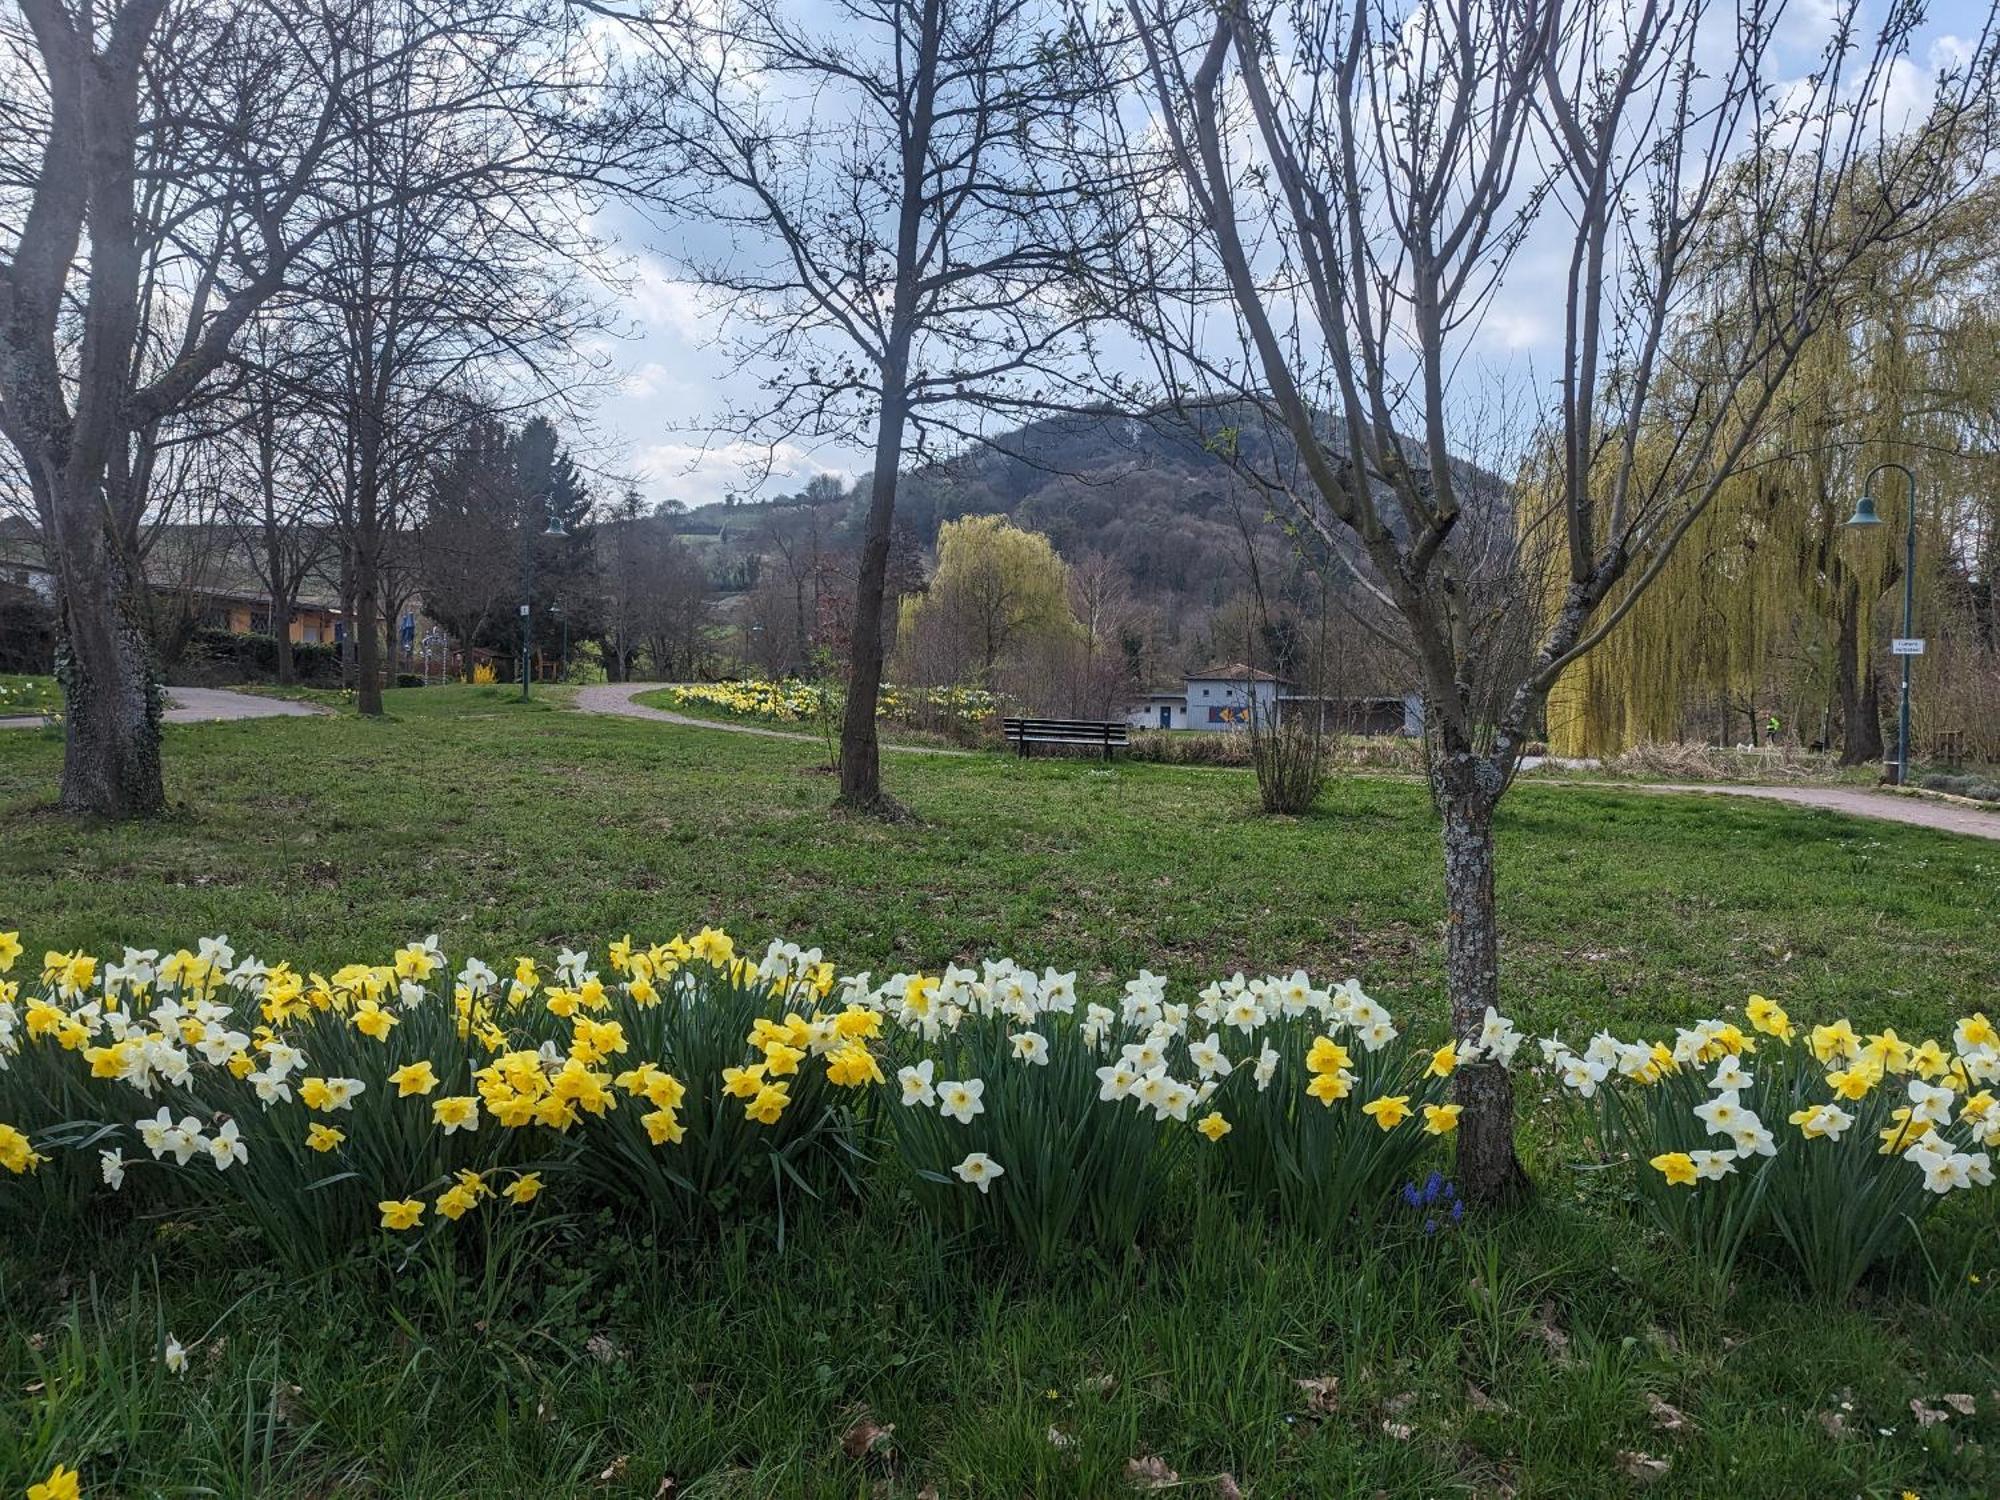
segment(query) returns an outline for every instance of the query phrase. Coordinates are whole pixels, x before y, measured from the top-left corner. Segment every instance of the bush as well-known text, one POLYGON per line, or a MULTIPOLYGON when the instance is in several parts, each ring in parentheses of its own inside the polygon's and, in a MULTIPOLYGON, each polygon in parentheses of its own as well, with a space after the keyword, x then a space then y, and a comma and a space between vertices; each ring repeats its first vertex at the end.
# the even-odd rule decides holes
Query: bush
POLYGON ((428 685, 426 678, 419 674, 406 672, 400 672, 396 675, 394 685, 399 688, 420 688, 428 685))
MULTIPOLYGON (((275 682, 277 677, 277 641, 272 635, 230 631, 214 627, 199 627, 193 632, 173 675, 178 679, 186 679, 197 685, 225 685, 248 682, 275 682)), ((305 686, 338 686, 343 678, 340 648, 332 644, 297 642, 291 648, 295 682, 305 686)))

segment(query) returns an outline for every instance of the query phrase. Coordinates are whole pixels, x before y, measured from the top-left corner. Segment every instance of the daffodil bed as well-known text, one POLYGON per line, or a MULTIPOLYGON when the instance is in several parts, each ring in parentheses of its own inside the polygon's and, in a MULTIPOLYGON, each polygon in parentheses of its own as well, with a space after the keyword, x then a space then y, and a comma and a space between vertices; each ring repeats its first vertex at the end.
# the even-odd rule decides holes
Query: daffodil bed
MULTIPOLYGON (((1352 980, 1322 988, 1305 975, 1227 978, 1183 998, 1145 970, 1108 1003, 1080 1000, 1074 975, 990 960, 977 970, 842 976, 819 951, 776 940, 752 958, 724 931, 707 928, 660 944, 610 943, 603 974, 584 951, 514 958, 505 975, 474 957, 453 973, 434 937, 324 975, 237 954, 224 936, 173 953, 46 951, 36 980, 0 979, 0 1169, 73 1208, 93 1185, 172 1201, 221 1200, 243 1213, 276 1259, 309 1266, 368 1232, 426 1233, 485 1212, 530 1208, 551 1185, 681 1228, 742 1213, 871 1188, 865 1164, 889 1157, 906 1170, 914 1200, 941 1227, 994 1236, 1052 1266, 1082 1246, 1116 1248, 1142 1237, 1163 1184, 1188 1152, 1216 1194, 1333 1234, 1390 1206, 1396 1186, 1419 1180, 1459 1121, 1449 1079, 1462 1066, 1511 1068, 1523 1038, 1492 1010, 1476 1034, 1419 1044, 1352 980)), ((1753 995, 1742 1023, 1706 1020, 1665 1041, 1596 1036, 1580 1052, 1550 1037, 1538 1049, 1566 1091, 1597 1106, 1596 1137, 1612 1160, 1635 1163, 1638 1194, 1662 1228, 1725 1276, 1745 1244, 1762 1237, 1820 1293, 1846 1295, 1877 1260, 1901 1247, 1937 1198, 1994 1185, 1989 1148, 2000 1143, 2000 1035, 1982 1012, 1959 1019, 1949 1044, 1858 1033, 1846 1019, 1800 1031, 1780 1005, 1753 995)), ((20 961, 19 935, 0 932, 0 975, 20 961)))
MULTIPOLYGON (((669 691, 676 705, 718 712, 731 717, 777 723, 817 722, 831 709, 837 713, 839 690, 818 682, 795 679, 776 681, 748 679, 678 686, 669 691)), ((880 717, 931 726, 976 727, 998 711, 998 699, 988 690, 968 685, 923 689, 889 685, 882 687, 878 709, 880 717)))

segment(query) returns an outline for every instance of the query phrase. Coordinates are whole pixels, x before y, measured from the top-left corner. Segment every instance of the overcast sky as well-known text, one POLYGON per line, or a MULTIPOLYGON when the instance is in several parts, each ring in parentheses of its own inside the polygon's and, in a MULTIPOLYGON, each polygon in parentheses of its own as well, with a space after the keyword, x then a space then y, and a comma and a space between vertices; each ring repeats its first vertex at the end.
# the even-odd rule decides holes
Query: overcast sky
MULTIPOLYGON (((614 205, 601 213, 594 226, 622 258, 631 283, 615 305, 624 333, 601 350, 617 374, 615 389, 597 407, 595 455, 606 475, 633 479, 650 501, 677 499, 696 506, 736 493, 784 494, 800 489, 817 472, 851 478, 865 467, 865 454, 839 445, 781 447, 771 477, 758 488, 755 471, 765 456, 764 448, 713 429, 729 405, 754 399, 760 371, 739 366, 715 339, 717 320, 697 289, 677 278, 674 267, 690 231, 647 224, 628 209, 614 205)), ((1531 236, 1487 312, 1472 350, 1482 377, 1522 394, 1534 390, 1537 366, 1550 368, 1561 330, 1560 290, 1568 247, 1566 226, 1554 224, 1549 235, 1531 236)), ((1906 110, 1929 96, 1924 80, 1932 68, 1962 52, 1960 39, 1978 32, 1987 0, 1941 0, 1931 6, 1924 47, 1900 77, 1906 110)), ((1827 34, 1828 0, 1791 0, 1786 28, 1787 54, 1801 73, 1811 67, 1827 34)))

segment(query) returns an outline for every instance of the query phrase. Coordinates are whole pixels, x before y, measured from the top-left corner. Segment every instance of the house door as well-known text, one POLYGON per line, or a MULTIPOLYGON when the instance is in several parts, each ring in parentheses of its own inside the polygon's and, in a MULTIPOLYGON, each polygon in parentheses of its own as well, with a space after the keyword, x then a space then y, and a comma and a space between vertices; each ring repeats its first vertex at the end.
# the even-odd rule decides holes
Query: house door
POLYGON ((1172 711, 1170 705, 1161 705, 1158 709, 1158 722, 1161 729, 1171 728, 1171 717, 1172 711))

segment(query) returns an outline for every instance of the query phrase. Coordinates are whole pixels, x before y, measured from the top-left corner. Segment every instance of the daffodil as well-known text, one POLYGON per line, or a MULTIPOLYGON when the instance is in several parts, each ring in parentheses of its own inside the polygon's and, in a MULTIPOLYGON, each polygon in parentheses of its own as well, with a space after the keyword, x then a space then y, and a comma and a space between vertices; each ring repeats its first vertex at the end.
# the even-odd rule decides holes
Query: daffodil
POLYGON ((526 1206, 538 1196, 543 1186, 541 1175, 536 1172, 526 1172, 515 1178, 503 1191, 502 1195, 517 1206, 526 1206))
POLYGON ((948 1081, 937 1085, 938 1107, 942 1114, 963 1124, 969 1124, 974 1117, 984 1112, 983 1096, 984 1081, 976 1078, 962 1081, 948 1081))
POLYGON ((993 1181, 1004 1174, 1005 1169, 983 1152, 971 1152, 952 1171, 963 1181, 978 1188, 983 1196, 988 1192, 993 1181))
POLYGON ((381 1228, 397 1231, 407 1230, 415 1227, 420 1223, 425 1207, 420 1199, 384 1200, 377 1204, 381 1217, 381 1228))
POLYGON ((406 1097, 427 1095, 437 1088, 439 1083, 430 1060, 421 1060, 401 1066, 390 1073, 388 1081, 396 1086, 399 1097, 406 1097))
POLYGON ((1650 1165, 1661 1173, 1668 1184, 1692 1187, 1698 1179, 1698 1171, 1692 1158, 1688 1153, 1676 1151, 1662 1154, 1651 1158, 1650 1165))
POLYGON ((58 1463, 44 1481, 29 1485, 26 1492, 28 1500, 78 1500, 81 1494, 79 1473, 58 1463))
POLYGON ((1337 1071, 1319 1072, 1314 1074, 1306 1088, 1307 1094, 1330 1108, 1335 1101, 1345 1098, 1350 1094, 1356 1080, 1353 1074, 1343 1068, 1337 1071))
POLYGON ((310 1149, 320 1153, 330 1152, 338 1148, 346 1139, 345 1133, 337 1128, 317 1121, 309 1125, 305 1142, 310 1149))
POLYGON ((1462 1106, 1455 1103, 1438 1105, 1426 1104, 1423 1108, 1425 1133, 1433 1135, 1446 1135, 1457 1129, 1462 1106))
POLYGON ((788 1085, 781 1083, 763 1085, 745 1107, 746 1118, 767 1126, 776 1124, 790 1102, 788 1085))
POLYGON ((442 1127, 444 1135, 450 1135, 459 1131, 473 1132, 477 1130, 479 1117, 479 1101, 476 1096, 444 1096, 432 1102, 433 1122, 442 1127))
POLYGON ((1410 1115, 1408 1095, 1378 1097, 1362 1106, 1363 1113, 1373 1118, 1383 1131, 1391 1130, 1410 1115))
POLYGON ((188 1369, 189 1361, 185 1348, 176 1337, 169 1334, 162 1353, 162 1363, 168 1372, 177 1375, 184 1375, 188 1369))

